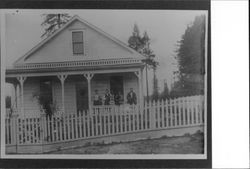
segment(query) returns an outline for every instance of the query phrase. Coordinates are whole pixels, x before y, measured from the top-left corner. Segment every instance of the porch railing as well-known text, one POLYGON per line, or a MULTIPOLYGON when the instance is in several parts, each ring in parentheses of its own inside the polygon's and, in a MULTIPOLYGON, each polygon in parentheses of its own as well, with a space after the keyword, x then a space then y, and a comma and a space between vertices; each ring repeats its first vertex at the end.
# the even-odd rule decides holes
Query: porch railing
POLYGON ((104 106, 94 107, 92 113, 88 111, 83 111, 72 114, 66 114, 60 113, 51 117, 42 116, 38 118, 21 118, 14 116, 6 117, 5 121, 6 143, 8 145, 42 144, 62 142, 80 139, 108 136, 126 133, 136 132, 148 130, 152 130, 168 128, 186 127, 204 124, 204 96, 192 96, 190 97, 185 97, 174 99, 163 101, 165 100, 154 101, 147 104, 142 107, 125 105, 117 106, 104 106))

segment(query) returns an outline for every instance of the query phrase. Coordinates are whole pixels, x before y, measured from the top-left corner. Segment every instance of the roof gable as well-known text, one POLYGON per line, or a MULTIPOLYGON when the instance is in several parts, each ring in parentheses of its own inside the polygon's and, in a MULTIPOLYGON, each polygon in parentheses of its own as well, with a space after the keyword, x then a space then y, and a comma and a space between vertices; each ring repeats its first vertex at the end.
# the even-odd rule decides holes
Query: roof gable
POLYGON ((78 16, 73 16, 71 20, 58 30, 52 35, 42 41, 14 63, 14 65, 37 63, 63 62, 71 61, 86 60, 94 60, 114 58, 132 58, 143 59, 144 57, 140 54, 126 45, 126 44, 122 42, 110 35, 101 30, 95 26, 82 19, 78 16), (75 30, 82 30, 84 33, 84 45, 86 56, 73 56, 72 49, 72 40, 71 33, 75 30))

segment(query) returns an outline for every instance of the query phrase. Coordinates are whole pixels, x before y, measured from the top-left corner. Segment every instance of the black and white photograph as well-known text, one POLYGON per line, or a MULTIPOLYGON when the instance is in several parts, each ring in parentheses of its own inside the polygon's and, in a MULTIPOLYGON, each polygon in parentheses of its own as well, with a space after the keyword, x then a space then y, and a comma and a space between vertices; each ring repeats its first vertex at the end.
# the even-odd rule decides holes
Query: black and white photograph
POLYGON ((11 158, 96 159, 207 159, 208 134, 208 115, 207 94, 209 89, 207 80, 208 72, 208 10, 125 10, 79 9, 63 10, 49 9, 4 9, 2 13, 1 21, 2 63, 1 67, 4 76, 1 84, 4 90, 1 95, 3 102, 1 117, 1 158, 11 158))

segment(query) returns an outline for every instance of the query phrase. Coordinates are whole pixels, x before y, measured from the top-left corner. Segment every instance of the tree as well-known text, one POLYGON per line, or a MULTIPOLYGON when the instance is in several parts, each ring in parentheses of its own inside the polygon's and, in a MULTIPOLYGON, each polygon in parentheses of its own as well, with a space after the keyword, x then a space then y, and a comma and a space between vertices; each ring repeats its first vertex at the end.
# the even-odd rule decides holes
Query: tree
POLYGON ((158 80, 156 74, 156 68, 152 69, 154 70, 153 83, 153 87, 152 100, 158 100, 159 98, 159 93, 158 80))
MULTIPOLYGON (((155 61, 155 56, 153 52, 150 47, 150 39, 146 31, 144 32, 143 37, 140 36, 140 32, 138 27, 136 23, 134 26, 132 35, 129 38, 128 43, 129 47, 130 47, 145 56, 145 59, 142 61, 145 63, 146 69, 145 67, 146 75, 146 80, 147 98, 147 102, 149 97, 148 84, 148 69, 153 68, 155 71, 158 64, 159 63, 155 61)), ((154 74, 155 76, 155 73, 154 74)), ((155 77, 154 78, 155 80, 155 77)))
POLYGON ((160 98, 166 100, 164 99, 169 99, 170 97, 169 89, 167 83, 166 79, 165 81, 164 79, 164 88, 161 94, 160 98))
POLYGON ((51 35, 52 34, 66 23, 67 23, 67 21, 72 17, 69 14, 65 13, 59 13, 57 14, 42 14, 42 15, 44 18, 43 23, 42 21, 41 26, 45 27, 45 32, 43 33, 41 37, 47 36, 47 37, 51 35))
POLYGON ((129 47, 130 47, 135 50, 139 52, 140 53, 142 53, 142 49, 144 45, 141 37, 140 36, 139 28, 138 28, 137 24, 134 24, 134 26, 132 36, 129 37, 128 43, 129 47))
POLYGON ((176 57, 178 65, 178 81, 174 85, 173 89, 171 93, 172 96, 184 96, 191 95, 204 94, 204 85, 205 63, 205 25, 205 16, 201 15, 196 17, 192 24, 187 26, 187 28, 182 38, 178 43, 178 48, 176 57))

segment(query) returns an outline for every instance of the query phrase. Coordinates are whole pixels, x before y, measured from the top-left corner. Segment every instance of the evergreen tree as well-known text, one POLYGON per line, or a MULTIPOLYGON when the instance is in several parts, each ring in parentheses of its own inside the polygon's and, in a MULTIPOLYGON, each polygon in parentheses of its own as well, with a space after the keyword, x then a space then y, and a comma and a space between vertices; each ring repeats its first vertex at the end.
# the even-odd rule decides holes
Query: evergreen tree
POLYGON ((153 80, 153 87, 152 100, 158 100, 159 98, 159 93, 158 80, 156 74, 156 68, 153 68, 154 73, 153 80))
POLYGON ((187 26, 187 28, 182 38, 178 43, 179 47, 177 51, 177 55, 176 56, 178 64, 178 81, 174 85, 173 89, 171 92, 171 96, 184 96, 191 95, 204 94, 204 85, 205 63, 205 34, 205 16, 201 15, 196 17, 192 25, 187 26))
MULTIPOLYGON (((158 64, 159 63, 155 61, 155 56, 153 52, 150 47, 150 39, 146 31, 144 32, 143 37, 140 36, 140 32, 138 27, 136 23, 134 26, 132 35, 129 38, 128 43, 129 47, 130 47, 137 51, 146 57, 145 58, 143 61, 145 63, 146 67, 145 69, 146 73, 146 80, 147 98, 148 101, 149 92, 148 91, 148 69, 153 68, 151 69, 156 70, 156 68, 158 64)), ((154 72, 154 79, 156 79, 155 74, 154 72)))
POLYGON ((169 99, 170 97, 169 89, 167 83, 165 79, 164 84, 164 88, 161 94, 160 98, 166 100, 164 99, 169 99))
POLYGON ((130 47, 137 51, 141 53, 142 51, 142 49, 144 45, 142 39, 140 35, 139 29, 137 25, 138 24, 135 24, 133 30, 132 36, 129 37, 128 43, 129 47, 130 47))
POLYGON ((42 15, 44 18, 43 23, 42 21, 41 26, 45 27, 45 31, 42 35, 41 37, 47 36, 47 37, 54 33, 54 32, 66 23, 67 23, 67 21, 72 17, 69 14, 65 13, 59 13, 57 14, 42 14, 42 15))

